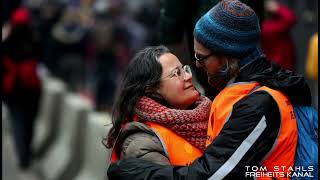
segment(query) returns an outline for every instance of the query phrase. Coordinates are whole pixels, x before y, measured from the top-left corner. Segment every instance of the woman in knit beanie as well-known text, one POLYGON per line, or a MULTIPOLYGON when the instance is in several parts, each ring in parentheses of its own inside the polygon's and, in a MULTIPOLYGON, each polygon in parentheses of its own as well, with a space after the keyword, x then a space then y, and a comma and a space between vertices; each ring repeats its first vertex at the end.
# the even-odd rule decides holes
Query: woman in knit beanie
POLYGON ((152 161, 161 164, 185 165, 201 155, 205 147, 208 120, 211 102, 208 98, 201 96, 192 83, 192 75, 189 65, 182 65, 176 56, 169 52, 167 48, 163 46, 145 48, 137 53, 130 63, 125 74, 114 106, 113 115, 113 126, 106 140, 106 146, 109 148, 114 147, 113 156, 115 160, 130 157, 135 157, 152 161), (167 141, 175 142, 179 141, 182 142, 182 153, 173 153, 181 147, 167 141), (194 155, 182 155, 185 148, 189 152, 195 151, 199 155, 195 156, 194 155))
POLYGON ((245 4, 235 0, 222 0, 197 21, 194 31, 194 48, 197 67, 204 69, 208 76, 208 80, 213 87, 219 91, 212 103, 208 122, 206 148, 202 155, 188 166, 160 166, 150 162, 137 159, 126 159, 111 165, 108 170, 108 180, 119 179, 126 179, 130 180, 137 179, 190 179, 203 180, 208 179, 212 180, 231 179, 255 179, 260 177, 270 179, 289 179, 292 172, 290 168, 294 167, 295 154, 297 147, 298 134, 296 120, 293 109, 293 104, 310 106, 311 100, 309 88, 302 76, 295 75, 293 72, 283 69, 276 64, 266 59, 260 48, 260 29, 258 19, 254 11, 245 4), (280 166, 285 168, 279 169, 280 166))

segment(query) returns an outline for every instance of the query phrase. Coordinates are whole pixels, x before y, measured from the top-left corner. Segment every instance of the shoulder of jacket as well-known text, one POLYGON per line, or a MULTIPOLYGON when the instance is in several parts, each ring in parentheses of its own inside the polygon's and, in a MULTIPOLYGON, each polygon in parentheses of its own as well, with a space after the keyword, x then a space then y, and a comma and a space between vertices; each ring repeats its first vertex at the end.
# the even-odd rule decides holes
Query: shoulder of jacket
POLYGON ((121 156, 125 158, 130 157, 140 157, 151 152, 163 152, 160 154, 165 154, 164 150, 160 141, 156 135, 152 135, 148 133, 142 132, 137 132, 130 135, 125 138, 122 144, 121 152, 121 156))
POLYGON ((154 133, 150 127, 143 123, 139 122, 129 122, 123 127, 122 128, 118 138, 119 141, 122 141, 132 134, 138 133, 139 132, 147 133, 148 134, 153 135, 154 133))

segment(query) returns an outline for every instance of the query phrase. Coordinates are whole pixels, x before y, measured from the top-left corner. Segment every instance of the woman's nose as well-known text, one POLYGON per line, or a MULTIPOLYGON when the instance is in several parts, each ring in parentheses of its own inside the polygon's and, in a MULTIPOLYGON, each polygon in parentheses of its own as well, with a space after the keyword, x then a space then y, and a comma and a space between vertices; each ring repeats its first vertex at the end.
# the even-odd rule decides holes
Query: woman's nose
POLYGON ((188 80, 192 79, 192 73, 185 72, 184 75, 184 80, 188 80))

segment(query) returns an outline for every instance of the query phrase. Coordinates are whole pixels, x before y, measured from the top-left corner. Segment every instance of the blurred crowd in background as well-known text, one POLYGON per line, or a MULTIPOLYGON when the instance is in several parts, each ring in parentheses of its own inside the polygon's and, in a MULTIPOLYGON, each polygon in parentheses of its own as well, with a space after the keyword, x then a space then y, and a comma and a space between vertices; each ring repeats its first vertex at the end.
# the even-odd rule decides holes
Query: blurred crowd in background
MULTIPOLYGON (((129 61, 136 52, 145 46, 152 44, 153 28, 156 26, 160 10, 160 2, 156 0, 143 1, 105 0, 73 0, 69 1, 57 0, 27 0, 23 1, 15 0, 4 2, 4 22, 1 24, 10 23, 10 13, 19 6, 23 6, 30 10, 31 15, 30 22, 36 43, 33 47, 38 49, 39 69, 41 73, 44 67, 53 75, 60 78, 67 83, 70 91, 81 93, 94 103, 97 110, 101 111, 110 110, 110 108, 116 87, 122 73, 129 61)), ((28 36, 31 34, 25 33, 24 35, 28 36)))
MULTIPOLYGON (((11 110, 11 113, 18 115, 18 110, 23 111, 20 116, 28 116, 30 120, 24 126, 32 130, 33 120, 37 112, 38 104, 41 93, 40 82, 35 76, 48 73, 64 81, 67 85, 69 91, 80 94, 93 104, 96 111, 110 112, 117 87, 121 80, 122 73, 136 52, 147 46, 163 44, 168 45, 184 64, 192 64, 192 48, 186 39, 189 34, 179 29, 169 31, 158 25, 175 24, 174 20, 188 18, 183 16, 191 15, 196 6, 191 5, 187 6, 184 1, 146 0, 4 0, 2 4, 2 37, 3 59, 2 68, 15 70, 13 62, 20 63, 27 59, 30 60, 25 66, 22 77, 31 76, 24 81, 27 88, 21 92, 11 93, 13 86, 10 77, 5 78, 2 70, 4 96, 3 99, 11 110), (164 18, 161 14, 168 12, 176 12, 177 17, 183 9, 187 12, 180 17, 172 20, 164 18), (36 68, 37 75, 32 75, 31 68, 36 68), (19 8, 18 13, 12 14, 19 8), (181 37, 175 39, 174 35, 181 37), (167 32, 171 34, 162 34, 167 32)), ((257 14, 264 17, 261 21, 263 46, 267 55, 289 70, 294 70, 305 75, 309 81, 313 94, 313 104, 318 108, 318 100, 317 89, 318 85, 317 28, 318 17, 317 0, 309 1, 297 1, 293 0, 279 1, 280 8, 275 8, 275 0, 270 0, 257 14)), ((204 12, 216 1, 198 1, 208 5, 196 8, 204 12)), ((27 143, 31 142, 32 133, 29 133, 27 143)), ((257 4, 264 2, 256 0, 257 4)), ((20 166, 28 166, 26 163, 20 166)), ((186 26, 186 22, 181 22, 186 26)))
MULTIPOLYGON (((132 57, 137 51, 148 45, 155 45, 159 43, 166 43, 166 36, 158 36, 160 11, 164 4, 164 0, 136 0, 132 1, 128 0, 12 0, 3 2, 3 13, 2 26, 3 32, 10 21, 10 16, 14 9, 20 6, 23 6, 30 10, 31 15, 30 22, 32 29, 32 33, 37 44, 33 47, 38 49, 39 62, 41 71, 41 67, 45 67, 52 74, 67 82, 71 91, 77 92, 82 94, 95 104, 96 110, 101 111, 110 111, 115 91, 118 83, 121 79, 121 74, 132 57)), ((295 1, 283 1, 286 6, 280 11, 281 15, 277 15, 271 2, 264 8, 264 12, 259 12, 258 15, 264 14, 265 25, 262 26, 263 35, 267 42, 264 42, 266 53, 285 67, 291 70, 296 69, 296 61, 303 62, 307 59, 297 59, 294 42, 291 36, 292 30, 300 18, 292 11, 285 7, 290 5, 294 5, 295 1), (283 27, 279 27, 279 22, 270 22, 269 17, 278 16, 284 19, 281 23, 283 27), (284 42, 280 42, 282 36, 286 36, 284 42), (276 47, 273 44, 283 44, 276 47), (282 33, 284 27, 286 33, 282 33), (282 54, 277 52, 282 50, 282 54)), ((180 9, 177 5, 192 11, 193 5, 191 8, 181 3, 171 3, 173 8, 180 9)), ((309 16, 309 21, 316 21, 316 17, 309 16)), ((307 42, 297 42, 299 50, 301 47, 300 43, 307 44, 307 42)), ((208 1, 207 6, 216 3, 208 1)), ((187 54, 182 49, 180 52, 187 54)), ((25 36, 29 36, 26 32, 25 36)), ((16 53, 20 53, 18 49, 16 53)))

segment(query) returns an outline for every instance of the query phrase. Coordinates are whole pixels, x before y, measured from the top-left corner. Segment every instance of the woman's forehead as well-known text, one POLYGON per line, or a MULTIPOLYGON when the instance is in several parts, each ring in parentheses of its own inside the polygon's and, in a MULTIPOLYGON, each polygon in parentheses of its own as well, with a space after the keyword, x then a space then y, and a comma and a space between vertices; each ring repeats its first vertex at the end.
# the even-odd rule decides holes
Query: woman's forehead
POLYGON ((160 56, 159 61, 162 66, 164 70, 167 69, 173 69, 173 68, 181 66, 181 63, 177 57, 171 53, 167 53, 160 56))

